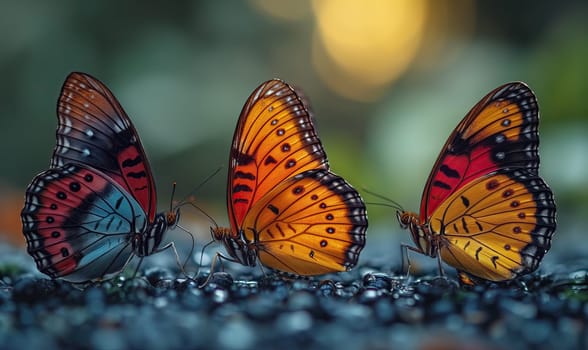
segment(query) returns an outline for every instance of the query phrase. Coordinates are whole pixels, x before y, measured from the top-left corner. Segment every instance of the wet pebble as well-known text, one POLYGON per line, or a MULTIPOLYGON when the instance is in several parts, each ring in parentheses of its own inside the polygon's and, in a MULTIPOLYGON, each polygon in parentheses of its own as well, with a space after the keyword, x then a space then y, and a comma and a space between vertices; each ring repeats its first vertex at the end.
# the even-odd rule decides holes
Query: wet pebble
POLYGON ((143 277, 131 278, 122 275, 105 282, 74 285, 61 281, 53 281, 25 271, 2 279, 9 286, 0 289, 0 349, 42 348, 48 350, 68 348, 115 349, 139 348, 143 350, 205 348, 230 349, 279 349, 370 348, 379 349, 392 348, 415 349, 458 348, 474 343, 480 349, 509 348, 556 348, 560 350, 582 348, 587 342, 588 307, 586 274, 533 275, 515 283, 487 283, 477 286, 460 286, 451 277, 425 276, 396 276, 383 266, 360 267, 350 273, 301 278, 243 267, 233 268, 227 264, 226 270, 192 279, 170 273, 176 266, 148 268, 143 277))

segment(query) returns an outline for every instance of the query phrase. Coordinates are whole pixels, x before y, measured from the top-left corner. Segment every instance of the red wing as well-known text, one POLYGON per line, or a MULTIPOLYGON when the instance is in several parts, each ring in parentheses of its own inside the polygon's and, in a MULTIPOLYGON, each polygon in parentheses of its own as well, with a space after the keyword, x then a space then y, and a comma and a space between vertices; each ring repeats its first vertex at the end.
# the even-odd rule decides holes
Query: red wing
POLYGON ((117 100, 107 87, 96 79, 86 74, 73 72, 69 75, 64 83, 59 99, 57 112, 58 116, 57 144, 53 154, 51 166, 53 168, 69 163, 78 163, 85 164, 100 170, 112 178, 131 194, 138 202, 147 214, 150 221, 154 218, 156 207, 156 198, 155 185, 148 161, 140 141, 138 134, 130 120, 117 100))
POLYGON ((250 208, 262 197, 283 181, 306 170, 315 169, 328 169, 327 158, 316 132, 311 115, 303 100, 292 87, 282 81, 275 79, 263 83, 251 94, 241 112, 234 136, 230 156, 230 165, 227 188, 227 204, 233 232, 237 232, 250 208))
POLYGON ((535 96, 528 86, 521 82, 512 82, 499 87, 492 91, 473 107, 452 133, 443 148, 429 177, 422 196, 420 212, 420 223, 425 223, 438 206, 451 194, 470 182, 493 171, 505 168, 523 168, 534 174, 538 174, 539 161, 538 148, 538 124, 539 120, 538 107, 535 96))

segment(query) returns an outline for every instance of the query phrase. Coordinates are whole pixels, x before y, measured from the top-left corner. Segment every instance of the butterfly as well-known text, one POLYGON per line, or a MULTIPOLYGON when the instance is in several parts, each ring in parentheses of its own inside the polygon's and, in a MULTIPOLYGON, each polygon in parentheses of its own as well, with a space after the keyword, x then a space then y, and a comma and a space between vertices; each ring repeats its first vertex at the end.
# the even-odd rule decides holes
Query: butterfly
POLYGON ((156 197, 155 184, 147 158, 133 124, 111 91, 101 82, 87 74, 73 72, 66 78, 59 97, 57 111, 58 118, 57 141, 49 169, 37 175, 26 189, 24 206, 21 217, 28 252, 34 259, 39 271, 53 278, 58 278, 77 283, 108 278, 122 270, 133 256, 143 257, 159 251, 169 246, 161 247, 163 237, 167 230, 175 226, 179 218, 179 210, 171 210, 165 213, 156 213, 156 197))
POLYGON ((430 174, 422 195, 420 214, 400 210, 396 213, 402 227, 409 230, 415 245, 406 248, 426 255, 439 258, 457 270, 461 280, 472 280, 507 281, 535 271, 551 245, 551 240, 556 228, 556 207, 552 191, 539 174, 538 134, 539 112, 535 95, 523 82, 511 82, 496 88, 479 101, 456 127, 445 144, 430 174))
POLYGON ((223 243, 232 260, 247 266, 255 266, 258 260, 264 266, 284 272, 300 275, 315 275, 348 270, 355 266, 365 243, 365 234, 367 227, 367 215, 365 205, 359 193, 344 179, 330 171, 326 154, 318 137, 305 97, 283 81, 275 79, 261 84, 249 97, 241 112, 234 135, 231 149, 227 188, 227 205, 231 228, 212 228, 213 239, 223 243))

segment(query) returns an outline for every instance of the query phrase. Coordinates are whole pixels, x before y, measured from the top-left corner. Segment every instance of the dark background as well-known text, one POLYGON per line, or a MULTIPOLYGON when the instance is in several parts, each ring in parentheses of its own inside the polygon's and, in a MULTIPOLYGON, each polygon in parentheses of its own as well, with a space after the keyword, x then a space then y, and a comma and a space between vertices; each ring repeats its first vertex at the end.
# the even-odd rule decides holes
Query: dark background
MULTIPOLYGON (((225 194, 228 151, 238 114, 251 91, 264 81, 276 76, 304 89, 315 112, 318 129, 333 169, 360 189, 364 187, 400 202, 407 209, 417 210, 424 183, 444 141, 463 116, 482 96, 500 84, 517 79, 527 82, 537 95, 541 112, 541 174, 552 187, 558 204, 558 228, 553 249, 565 254, 588 250, 584 236, 588 197, 588 5, 583 1, 402 1, 176 1, 170 2, 74 1, 0 1, 0 229, 12 243, 23 244, 19 216, 25 188, 34 175, 47 168, 55 144, 56 100, 66 74, 76 70, 94 75, 111 88, 135 123, 151 162, 158 187, 160 209, 168 207, 172 181, 177 181, 179 197, 184 196, 222 165, 220 173, 196 192, 197 203, 222 225, 226 223, 225 194)), ((392 209, 370 206, 370 237, 398 234, 407 243, 410 237, 400 232, 392 209)), ((208 237, 207 222, 193 210, 184 210, 183 225, 197 235, 208 237)), ((367 202, 377 201, 366 194, 367 202)))

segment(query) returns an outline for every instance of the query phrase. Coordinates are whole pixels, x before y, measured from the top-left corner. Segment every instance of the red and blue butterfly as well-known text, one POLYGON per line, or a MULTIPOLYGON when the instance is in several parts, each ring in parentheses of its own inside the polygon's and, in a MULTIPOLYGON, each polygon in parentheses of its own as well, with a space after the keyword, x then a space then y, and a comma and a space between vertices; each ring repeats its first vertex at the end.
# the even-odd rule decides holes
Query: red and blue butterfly
POLYGON ((143 257, 167 248, 161 244, 165 233, 176 225, 179 218, 179 209, 163 213, 156 213, 156 189, 150 166, 136 130, 118 101, 106 86, 96 79, 84 73, 71 73, 66 79, 59 97, 57 111, 58 118, 57 141, 49 169, 37 175, 26 190, 25 203, 21 216, 28 252, 34 259, 39 270, 52 278, 60 278, 73 282, 83 282, 107 278, 121 271, 133 256, 143 257))

